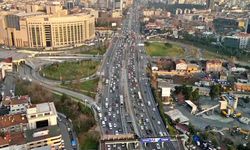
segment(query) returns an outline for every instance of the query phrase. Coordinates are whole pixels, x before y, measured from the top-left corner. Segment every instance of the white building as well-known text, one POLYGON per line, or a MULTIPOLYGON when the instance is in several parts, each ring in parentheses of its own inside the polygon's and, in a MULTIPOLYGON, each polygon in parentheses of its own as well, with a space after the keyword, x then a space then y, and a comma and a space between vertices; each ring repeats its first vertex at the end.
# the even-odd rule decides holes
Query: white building
POLYGON ((7 97, 2 101, 2 105, 3 105, 9 108, 9 114, 12 114, 25 113, 27 109, 30 105, 30 97, 28 96, 19 96, 21 97, 17 97, 13 98, 7 97))
POLYGON ((244 33, 239 33, 235 35, 233 36, 237 38, 238 38, 240 42, 239 43, 239 48, 242 49, 246 49, 250 43, 250 34, 244 33))
POLYGON ((181 60, 176 61, 176 70, 179 71, 186 71, 187 69, 187 65, 186 61, 181 59, 181 60))
POLYGON ((171 88, 169 87, 162 87, 162 97, 170 97, 171 95, 171 88))
POLYGON ((0 80, 4 78, 6 74, 6 72, 12 72, 13 71, 12 58, 6 58, 8 59, 0 60, 0 80))
POLYGON ((29 149, 36 150, 57 150, 62 149, 62 138, 60 129, 57 124, 57 113, 53 102, 51 103, 44 103, 32 105, 28 108, 26 113, 21 113, 8 115, 0 116, 0 131, 4 133, 4 135, 0 137, 0 149, 3 150, 31 150, 29 149))
POLYGON ((43 103, 39 104, 33 105, 29 108, 28 108, 26 113, 27 115, 29 127, 30 129, 34 129, 39 128, 45 126, 50 126, 57 125, 57 113, 55 108, 54 103, 43 103))

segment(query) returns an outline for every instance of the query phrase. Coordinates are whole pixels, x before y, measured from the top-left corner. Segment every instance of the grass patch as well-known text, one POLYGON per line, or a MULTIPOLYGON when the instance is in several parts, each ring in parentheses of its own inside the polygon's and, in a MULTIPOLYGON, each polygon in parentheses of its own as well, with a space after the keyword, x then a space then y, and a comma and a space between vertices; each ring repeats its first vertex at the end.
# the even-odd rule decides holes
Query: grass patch
POLYGON ((90 50, 82 51, 79 53, 83 54, 96 55, 102 55, 107 51, 105 50, 92 49, 90 50))
POLYGON ((47 78, 55 80, 73 80, 79 78, 87 77, 93 74, 97 71, 98 65, 99 67, 100 62, 96 61, 92 61, 88 60, 88 61, 69 62, 58 63, 47 66, 43 68, 40 72, 41 75, 47 78))
POLYGON ((146 47, 146 51, 148 55, 153 56, 160 56, 177 57, 183 57, 184 53, 184 51, 180 46, 168 43, 154 42, 150 43, 146 43, 145 45, 146 47))
POLYGON ((228 56, 224 56, 210 51, 206 50, 205 50, 201 52, 203 57, 205 58, 203 59, 228 59, 228 56))
POLYGON ((90 97, 95 98, 95 97, 97 90, 99 79, 100 78, 96 78, 92 80, 88 80, 84 82, 68 83, 70 84, 62 85, 65 87, 73 90, 78 91, 90 97))
POLYGON ((104 46, 102 47, 100 47, 86 50, 79 52, 82 54, 97 55, 102 55, 106 52, 107 48, 104 46))

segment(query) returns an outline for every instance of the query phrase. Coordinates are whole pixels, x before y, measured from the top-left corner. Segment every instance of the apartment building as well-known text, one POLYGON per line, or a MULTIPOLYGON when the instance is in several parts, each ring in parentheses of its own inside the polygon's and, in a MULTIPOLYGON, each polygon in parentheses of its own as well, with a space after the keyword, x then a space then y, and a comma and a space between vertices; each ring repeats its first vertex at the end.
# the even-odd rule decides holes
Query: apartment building
MULTIPOLYGON (((44 103, 32 105, 29 105, 25 112, 23 113, 8 114, 6 115, 0 116, 0 129, 1 133, 0 140, 0 150, 13 150, 17 149, 24 150, 36 150, 40 149, 57 150, 62 149, 62 138, 60 129, 57 124, 57 113, 53 102, 51 103, 44 103)), ((20 105, 21 102, 26 103, 25 101, 20 100, 20 105)))
POLYGON ((30 102, 30 97, 27 95, 23 96, 19 96, 12 98, 14 97, 5 97, 3 101, 2 100, 2 105, 8 108, 9 110, 9 114, 13 114, 24 113, 26 112, 28 107, 31 105, 30 102))
POLYGON ((176 63, 176 70, 179 71, 186 71, 187 69, 187 64, 185 60, 181 59, 179 60, 177 60, 176 63))
POLYGON ((222 71, 222 62, 219 60, 210 60, 206 62, 206 71, 209 72, 218 72, 222 71))

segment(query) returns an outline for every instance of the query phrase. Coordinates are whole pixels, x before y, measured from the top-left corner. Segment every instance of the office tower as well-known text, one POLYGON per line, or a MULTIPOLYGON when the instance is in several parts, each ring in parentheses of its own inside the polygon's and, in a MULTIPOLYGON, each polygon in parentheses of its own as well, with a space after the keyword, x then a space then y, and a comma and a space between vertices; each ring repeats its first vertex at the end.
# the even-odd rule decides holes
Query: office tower
POLYGON ((214 10, 214 0, 207 0, 206 3, 206 8, 209 9, 214 10))
POLYGON ((248 19, 246 25, 245 32, 249 34, 250 34, 250 19, 248 19))

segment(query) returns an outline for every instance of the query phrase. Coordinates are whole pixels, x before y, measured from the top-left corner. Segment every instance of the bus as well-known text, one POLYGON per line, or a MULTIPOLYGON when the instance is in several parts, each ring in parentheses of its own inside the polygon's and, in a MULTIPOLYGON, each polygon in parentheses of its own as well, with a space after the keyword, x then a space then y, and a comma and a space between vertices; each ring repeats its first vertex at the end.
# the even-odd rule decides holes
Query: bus
POLYGON ((142 98, 140 91, 139 93, 138 91, 138 96, 141 101, 142 98))
POLYGON ((120 104, 123 105, 124 103, 123 95, 120 95, 120 104))

